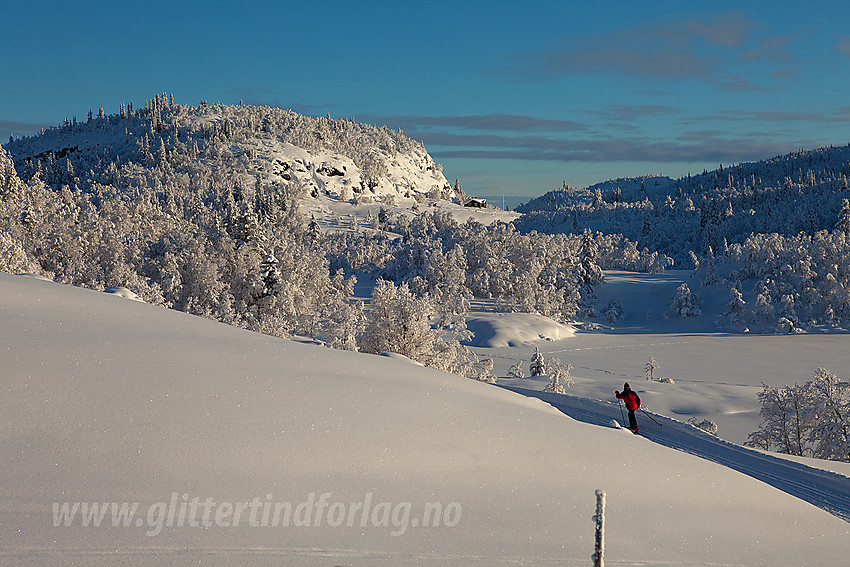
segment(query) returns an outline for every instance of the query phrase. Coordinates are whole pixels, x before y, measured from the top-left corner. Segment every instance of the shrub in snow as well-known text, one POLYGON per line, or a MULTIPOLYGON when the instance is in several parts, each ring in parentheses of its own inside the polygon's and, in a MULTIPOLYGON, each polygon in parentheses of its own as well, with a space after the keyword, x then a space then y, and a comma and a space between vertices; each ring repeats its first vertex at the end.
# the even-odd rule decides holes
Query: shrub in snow
POLYGON ((373 290, 369 309, 366 314, 366 325, 357 342, 361 351, 378 354, 386 352, 395 352, 423 364, 432 355, 438 334, 431 328, 430 317, 433 313, 433 307, 428 300, 415 298, 405 282, 398 287, 391 282, 379 279, 373 290))
POLYGON ((569 386, 574 383, 570 374, 572 367, 571 363, 565 367, 561 361, 555 357, 549 358, 549 376, 551 381, 544 389, 544 391, 562 394, 566 394, 565 386, 569 386))
POLYGON ((535 347, 535 351, 531 358, 530 363, 530 373, 531 377, 545 375, 546 371, 544 358, 537 347, 535 347))
POLYGON ((675 382, 672 378, 666 377, 661 377, 659 381, 660 383, 671 384, 675 384, 675 382))
POLYGON ((522 361, 519 361, 508 370, 508 377, 517 378, 521 379, 525 377, 522 367, 522 361))
POLYGON ((795 332, 796 328, 794 321, 786 317, 781 317, 777 323, 776 331, 780 333, 785 333, 790 334, 795 332))
POLYGON ((363 327, 365 322, 364 304, 360 301, 354 301, 350 303, 340 303, 328 313, 327 319, 323 323, 323 332, 327 345, 332 348, 354 351, 358 351, 357 336, 363 327))
POLYGON ((7 233, 0 232, 0 272, 5 272, 13 274, 24 273, 40 273, 41 271, 36 264, 29 259, 24 248, 21 243, 15 240, 7 233))
POLYGON ((654 380, 654 370, 660 366, 659 364, 653 356, 649 356, 649 357, 645 365, 645 380, 654 380))
POLYGON ((712 421, 707 419, 697 422, 696 417, 691 417, 688 421, 688 423, 712 435, 717 435, 718 427, 716 423, 712 421))
POLYGON ((426 366, 470 377, 489 379, 492 364, 487 368, 486 361, 479 364, 477 357, 466 347, 460 343, 460 339, 469 336, 465 326, 465 313, 449 313, 445 310, 455 303, 446 303, 437 308, 428 296, 416 298, 406 282, 397 287, 390 281, 378 280, 373 291, 369 309, 366 313, 364 329, 357 337, 357 345, 361 351, 377 354, 394 351, 426 366), (432 328, 432 318, 436 323, 432 328))
POLYGON ((484 359, 473 364, 475 371, 474 377, 476 380, 488 383, 495 383, 496 379, 492 372, 494 363, 492 359, 484 359))

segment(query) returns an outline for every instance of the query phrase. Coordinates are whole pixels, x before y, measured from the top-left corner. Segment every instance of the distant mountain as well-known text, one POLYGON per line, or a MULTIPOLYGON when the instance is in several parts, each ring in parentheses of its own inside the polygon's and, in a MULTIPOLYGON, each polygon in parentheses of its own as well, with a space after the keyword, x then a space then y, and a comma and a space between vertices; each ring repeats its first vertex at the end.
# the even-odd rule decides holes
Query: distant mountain
POLYGON ((580 189, 565 187, 548 193, 516 208, 525 215, 515 223, 519 230, 579 234, 585 229, 620 234, 644 247, 666 254, 681 262, 687 258, 689 250, 704 255, 710 248, 716 251, 725 245, 742 242, 752 233, 773 233, 788 236, 831 229, 836 223, 843 200, 849 196, 850 150, 850 145, 797 152, 752 163, 744 163, 674 180, 664 176, 649 176, 611 180, 580 189))

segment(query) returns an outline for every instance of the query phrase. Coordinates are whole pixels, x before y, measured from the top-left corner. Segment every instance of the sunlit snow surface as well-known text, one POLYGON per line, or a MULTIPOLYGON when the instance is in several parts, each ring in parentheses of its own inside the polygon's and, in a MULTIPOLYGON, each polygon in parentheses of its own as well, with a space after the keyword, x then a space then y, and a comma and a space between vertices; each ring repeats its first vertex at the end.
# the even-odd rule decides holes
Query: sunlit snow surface
MULTIPOLYGON (((11 565, 511 565, 588 565, 593 548, 594 489, 607 491, 606 562, 612 565, 842 565, 850 551, 850 523, 739 471, 664 446, 664 430, 683 430, 671 422, 644 437, 571 418, 538 399, 388 358, 337 351, 263 336, 126 299, 24 277, 0 274, 0 349, 4 354, 0 403, 3 454, 0 473, 0 563, 11 565), (398 513, 410 502, 409 522, 402 527, 403 513, 373 525, 330 526, 330 506, 305 526, 238 525, 165 525, 154 537, 149 526, 53 527, 54 502, 139 502, 142 513, 157 503, 181 505, 195 498, 221 503, 306 502, 312 493, 349 510, 368 498, 398 513), (463 508, 454 526, 413 526, 427 502, 463 508)), ((780 341, 802 337, 700 337, 673 334, 580 333, 535 344, 573 365, 574 393, 611 400, 612 390, 626 378, 639 388, 649 409, 675 418, 673 404, 714 404, 708 396, 672 396, 674 388, 706 393, 719 382, 754 390, 754 364, 782 384, 798 369, 810 375, 809 360, 825 367, 840 361, 847 337, 836 335, 810 336, 813 344, 780 341), (676 384, 638 383, 648 354, 658 359, 661 374, 675 377, 676 384), (764 361, 754 360, 754 347, 763 339, 767 345, 764 361), (779 358, 781 352, 794 350, 801 354, 779 358)), ((497 374, 534 350, 529 346, 480 349, 498 357, 497 374)), ((524 379, 522 388, 536 390, 535 381, 524 379)))

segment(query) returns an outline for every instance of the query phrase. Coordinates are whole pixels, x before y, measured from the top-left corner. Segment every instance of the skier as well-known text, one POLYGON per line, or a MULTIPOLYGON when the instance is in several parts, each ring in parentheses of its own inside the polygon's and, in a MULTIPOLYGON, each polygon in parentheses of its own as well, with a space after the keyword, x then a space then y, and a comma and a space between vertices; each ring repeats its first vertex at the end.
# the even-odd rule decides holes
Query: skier
POLYGON ((623 400, 628 411, 629 423, 629 429, 638 434, 638 427, 635 416, 635 412, 640 406, 641 402, 639 396, 630 387, 629 383, 625 382, 622 394, 620 391, 615 390, 615 394, 617 398, 623 400))

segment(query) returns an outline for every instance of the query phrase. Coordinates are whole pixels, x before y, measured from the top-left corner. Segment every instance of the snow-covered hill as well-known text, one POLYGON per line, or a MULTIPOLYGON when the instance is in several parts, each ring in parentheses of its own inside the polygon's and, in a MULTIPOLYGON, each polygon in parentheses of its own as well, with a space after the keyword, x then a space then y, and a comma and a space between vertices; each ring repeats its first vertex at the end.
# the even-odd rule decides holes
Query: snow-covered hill
POLYGON ((587 565, 593 550, 594 490, 607 491, 605 560, 608 564, 675 565, 841 565, 850 551, 850 523, 750 477, 624 431, 578 422, 540 401, 491 386, 383 357, 338 351, 272 338, 118 297, 29 278, 0 274, 0 345, 8 353, 0 379, 3 457, 0 463, 0 562, 17 565, 235 565, 479 565, 484 564, 587 565), (92 503, 139 503, 132 517, 105 514, 97 528, 92 503), (73 518, 61 510, 85 502, 89 516, 85 528, 80 507, 73 518))
POLYGON ((249 188, 259 184, 290 185, 297 192, 317 196, 321 194, 345 201, 362 198, 411 201, 417 194, 452 198, 456 194, 443 175, 441 166, 435 163, 422 145, 398 132, 341 119, 301 116, 289 110, 243 105, 201 104, 197 106, 178 105, 162 94, 147 103, 145 108, 133 111, 121 106, 121 114, 92 116, 86 122, 68 121, 62 126, 47 130, 36 136, 12 140, 4 146, 14 157, 19 174, 26 180, 38 170, 49 185, 78 184, 83 190, 90 189, 93 183, 106 181, 101 173, 132 161, 145 167, 165 160, 169 153, 184 153, 199 165, 228 170, 249 188))

